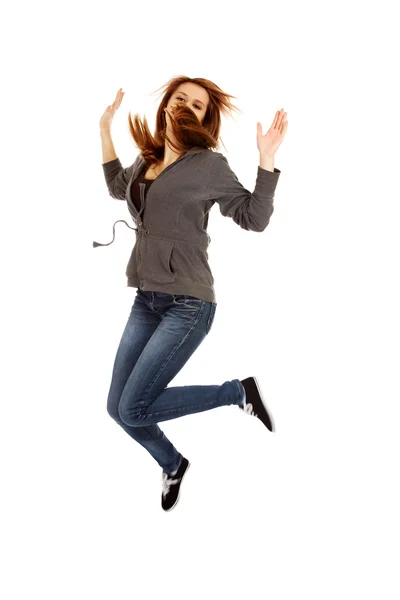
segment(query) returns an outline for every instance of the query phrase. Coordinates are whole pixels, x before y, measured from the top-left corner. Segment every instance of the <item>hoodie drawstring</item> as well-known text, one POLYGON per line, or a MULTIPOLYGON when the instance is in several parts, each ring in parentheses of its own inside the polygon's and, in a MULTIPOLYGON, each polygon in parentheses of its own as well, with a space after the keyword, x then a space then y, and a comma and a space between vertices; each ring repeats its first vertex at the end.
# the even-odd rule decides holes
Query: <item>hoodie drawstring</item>
POLYGON ((110 245, 114 242, 115 238, 115 227, 116 223, 120 222, 124 222, 127 226, 133 230, 138 231, 138 228, 132 227, 124 220, 118 220, 114 223, 113 228, 113 237, 112 241, 106 244, 99 243, 95 241, 93 241, 93 247, 101 246, 105 246, 110 245))

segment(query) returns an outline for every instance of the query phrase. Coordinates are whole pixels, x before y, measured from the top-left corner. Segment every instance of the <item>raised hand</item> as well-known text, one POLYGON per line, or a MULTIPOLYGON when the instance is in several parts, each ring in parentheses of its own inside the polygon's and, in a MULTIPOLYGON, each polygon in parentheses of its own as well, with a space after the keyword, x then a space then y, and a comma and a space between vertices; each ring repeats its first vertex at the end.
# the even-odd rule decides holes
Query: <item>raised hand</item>
POLYGON ((114 101, 112 105, 108 106, 105 111, 100 120, 100 129, 110 129, 111 127, 112 120, 123 99, 124 93, 121 87, 117 93, 114 101))
POLYGON ((261 123, 257 122, 257 146, 261 154, 273 156, 279 147, 283 140, 287 130, 288 124, 286 117, 287 113, 282 109, 276 112, 274 119, 269 129, 264 136, 262 133, 262 128, 261 123))

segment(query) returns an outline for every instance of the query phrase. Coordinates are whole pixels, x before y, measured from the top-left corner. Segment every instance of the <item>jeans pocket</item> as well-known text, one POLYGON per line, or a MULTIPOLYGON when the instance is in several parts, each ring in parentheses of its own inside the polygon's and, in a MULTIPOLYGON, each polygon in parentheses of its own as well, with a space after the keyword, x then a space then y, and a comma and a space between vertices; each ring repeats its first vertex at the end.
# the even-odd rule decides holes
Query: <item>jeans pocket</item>
POLYGON ((199 298, 188 295, 174 295, 174 302, 175 304, 179 304, 193 308, 198 308, 203 302, 204 304, 204 300, 199 299, 199 298))
POLYGON ((208 336, 208 332, 209 333, 213 323, 215 315, 216 307, 217 306, 215 302, 212 302, 210 308, 209 316, 207 322, 206 333, 208 336))

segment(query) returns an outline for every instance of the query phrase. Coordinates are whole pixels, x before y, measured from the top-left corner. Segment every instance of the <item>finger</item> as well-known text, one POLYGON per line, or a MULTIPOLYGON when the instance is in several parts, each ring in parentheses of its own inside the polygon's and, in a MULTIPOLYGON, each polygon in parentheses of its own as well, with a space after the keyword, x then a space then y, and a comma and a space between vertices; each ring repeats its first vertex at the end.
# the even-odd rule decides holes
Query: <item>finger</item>
POLYGON ((113 109, 116 110, 118 109, 122 101, 122 97, 118 98, 116 98, 112 105, 113 109))
POLYGON ((285 110, 283 108, 279 111, 279 115, 280 121, 281 123, 285 117, 287 113, 283 111, 285 110))
POLYGON ((274 129, 275 128, 279 128, 280 123, 281 119, 281 110, 283 109, 281 109, 276 112, 275 117, 273 124, 274 129))

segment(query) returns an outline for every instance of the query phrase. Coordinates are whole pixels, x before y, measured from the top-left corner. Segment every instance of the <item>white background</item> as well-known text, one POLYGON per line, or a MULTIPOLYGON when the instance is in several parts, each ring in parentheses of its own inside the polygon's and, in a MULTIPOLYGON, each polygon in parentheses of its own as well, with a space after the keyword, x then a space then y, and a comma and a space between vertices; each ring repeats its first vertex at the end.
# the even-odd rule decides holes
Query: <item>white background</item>
POLYGON ((1 207, 2 307, 2 413, 0 434, 2 459, 1 594, 4 599, 221 599, 317 600, 369 598, 399 600, 399 563, 399 249, 399 160, 398 27, 394 3, 244 2, 154 3, 80 1, 61 4, 46 2, 8 4, 2 23, 2 196, 1 207), (125 269, 136 233, 119 223, 114 245, 93 249, 91 241, 110 242, 113 222, 120 218, 133 225, 126 204, 110 198, 103 177, 99 120, 121 86, 126 95, 112 125, 113 142, 124 168, 133 163, 138 151, 128 131, 128 113, 146 115, 152 130, 160 96, 152 93, 172 77, 180 75, 209 78, 231 95, 243 114, 223 119, 221 151, 244 186, 253 191, 259 162, 256 140, 258 120, 266 133, 278 108, 288 112, 288 132, 274 160, 281 172, 272 219, 263 234, 243 230, 214 206, 209 219, 210 257, 218 304, 212 331, 171 385, 218 384, 231 379, 258 375, 276 422, 273 435, 257 420, 230 406, 162 423, 161 428, 192 465, 183 483, 179 504, 168 514, 161 509, 161 467, 112 420, 105 409, 114 356, 137 290, 126 287, 125 269))

